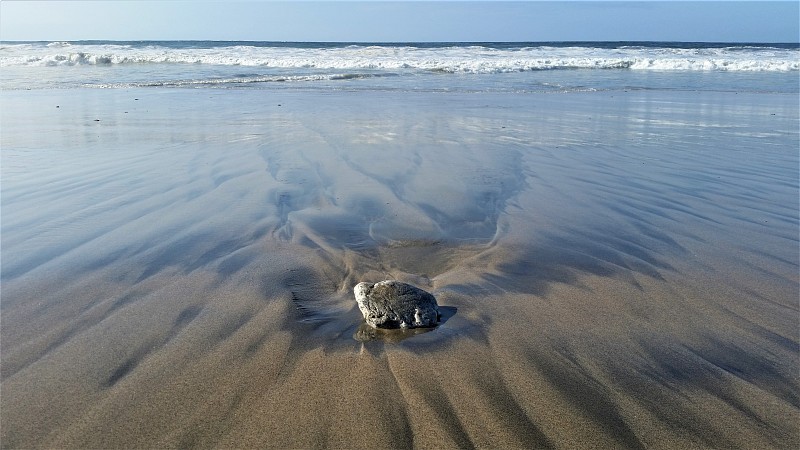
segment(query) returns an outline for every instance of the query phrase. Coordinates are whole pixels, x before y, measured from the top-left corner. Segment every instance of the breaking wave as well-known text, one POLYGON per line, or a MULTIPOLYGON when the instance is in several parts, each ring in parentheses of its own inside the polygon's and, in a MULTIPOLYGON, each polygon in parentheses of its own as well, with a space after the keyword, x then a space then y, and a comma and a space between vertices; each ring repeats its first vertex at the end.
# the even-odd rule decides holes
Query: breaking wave
POLYGON ((740 46, 684 48, 648 46, 526 46, 497 48, 483 45, 420 46, 376 45, 312 46, 302 44, 273 46, 265 45, 226 45, 222 43, 205 46, 147 43, 124 44, 108 43, 101 44, 85 43, 52 42, 41 43, 3 44, 0 48, 0 66, 57 66, 153 64, 191 64, 221 66, 248 66, 290 70, 299 69, 350 71, 366 70, 381 71, 425 71, 447 73, 499 73, 543 70, 608 69, 671 71, 761 71, 784 72, 800 70, 800 53, 796 47, 740 46))

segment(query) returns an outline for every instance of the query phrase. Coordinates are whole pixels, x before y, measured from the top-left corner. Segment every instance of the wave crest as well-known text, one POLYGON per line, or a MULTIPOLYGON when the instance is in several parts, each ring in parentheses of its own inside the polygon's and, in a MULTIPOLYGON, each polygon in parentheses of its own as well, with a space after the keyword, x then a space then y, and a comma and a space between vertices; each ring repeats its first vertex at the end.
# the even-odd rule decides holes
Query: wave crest
POLYGON ((280 69, 314 69, 348 71, 366 70, 383 71, 430 71, 446 73, 497 73, 542 70, 596 69, 619 69, 673 71, 800 71, 799 49, 760 47, 682 48, 621 47, 613 48, 540 46, 536 47, 496 48, 475 45, 428 48, 410 46, 350 45, 342 47, 266 47, 251 45, 240 45, 181 48, 156 45, 123 45, 71 44, 64 41, 43 44, 6 45, 0 55, 0 66, 54 66, 152 64, 195 64, 229 66, 255 66, 280 69))

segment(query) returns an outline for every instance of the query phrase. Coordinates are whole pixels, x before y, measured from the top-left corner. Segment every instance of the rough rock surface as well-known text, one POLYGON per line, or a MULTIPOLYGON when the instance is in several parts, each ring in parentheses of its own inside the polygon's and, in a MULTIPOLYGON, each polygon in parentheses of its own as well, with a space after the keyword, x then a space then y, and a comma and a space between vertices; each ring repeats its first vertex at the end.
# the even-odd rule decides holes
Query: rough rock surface
POLYGON ((435 326, 439 321, 440 315, 435 297, 430 293, 406 283, 391 280, 387 280, 373 284, 362 282, 355 286, 354 291, 357 303, 368 325, 378 328, 406 328, 429 327, 435 326))

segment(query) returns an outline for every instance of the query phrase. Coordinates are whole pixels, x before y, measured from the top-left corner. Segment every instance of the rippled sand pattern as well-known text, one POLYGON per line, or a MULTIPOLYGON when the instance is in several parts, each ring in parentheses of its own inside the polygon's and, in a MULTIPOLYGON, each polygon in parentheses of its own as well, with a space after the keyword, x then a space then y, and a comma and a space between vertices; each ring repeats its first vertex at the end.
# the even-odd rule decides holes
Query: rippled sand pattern
POLYGON ((518 95, 510 94, 160 90, 4 91, 0 116, 2 155, 2 296, 0 444, 4 448, 147 448, 197 447, 472 448, 796 448, 800 442, 800 387, 798 381, 798 107, 795 95, 718 93, 636 92, 518 95), (433 291, 446 317, 436 330, 411 336, 366 334, 351 291, 355 283, 392 278, 433 291))

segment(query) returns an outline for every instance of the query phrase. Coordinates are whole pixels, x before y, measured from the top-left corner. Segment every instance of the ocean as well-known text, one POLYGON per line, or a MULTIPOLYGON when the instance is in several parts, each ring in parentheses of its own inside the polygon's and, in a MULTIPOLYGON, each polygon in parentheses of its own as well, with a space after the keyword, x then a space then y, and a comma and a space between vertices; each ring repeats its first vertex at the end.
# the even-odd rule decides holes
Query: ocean
POLYGON ((584 43, 324 44, 229 42, 8 42, 0 44, 0 410, 0 447, 13 448, 800 448, 800 338, 797 319, 800 312, 800 128, 798 44, 584 43), (435 328, 379 331, 366 324, 355 303, 354 285, 390 279, 410 283, 434 294, 443 317, 435 328))
POLYGON ((562 92, 634 89, 725 90, 756 92, 797 92, 800 51, 797 44, 614 42, 472 43, 328 43, 183 41, 80 41, 76 42, 0 42, 0 86, 4 89, 183 87, 191 88, 443 91, 562 92))

